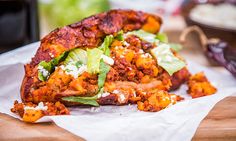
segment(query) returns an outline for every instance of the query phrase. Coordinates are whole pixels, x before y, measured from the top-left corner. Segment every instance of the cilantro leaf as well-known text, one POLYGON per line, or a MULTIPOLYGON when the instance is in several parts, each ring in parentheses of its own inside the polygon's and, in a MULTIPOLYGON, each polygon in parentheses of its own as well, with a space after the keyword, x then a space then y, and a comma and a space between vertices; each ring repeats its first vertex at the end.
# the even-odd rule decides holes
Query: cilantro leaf
POLYGON ((38 65, 38 76, 39 80, 44 81, 48 80, 47 79, 50 75, 55 69, 55 66, 59 64, 60 62, 64 61, 68 54, 67 50, 66 52, 63 53, 59 56, 55 58, 48 62, 44 61, 41 61, 38 65))

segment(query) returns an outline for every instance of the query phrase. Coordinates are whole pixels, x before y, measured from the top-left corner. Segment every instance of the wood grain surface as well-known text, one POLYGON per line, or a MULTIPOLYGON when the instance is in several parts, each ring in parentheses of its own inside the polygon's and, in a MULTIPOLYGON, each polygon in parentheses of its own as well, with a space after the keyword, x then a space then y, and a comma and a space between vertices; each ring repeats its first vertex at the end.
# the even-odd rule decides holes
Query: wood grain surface
POLYGON ((224 140, 231 141, 236 141, 236 97, 228 97, 217 103, 208 115, 201 123, 198 128, 193 139, 193 141, 201 140, 202 141, 203 140, 208 141, 206 140, 217 141, 226 141, 224 140))
MULTIPOLYGON (((64 141, 68 140, 73 141, 82 141, 83 139, 57 126, 53 123, 33 124, 25 123, 17 119, 15 119, 9 116, 4 114, 0 114, 0 140, 3 141, 33 141, 31 140, 38 141, 51 141, 55 140, 60 141, 64 141)), ((231 96, 224 99, 216 104, 205 119, 200 124, 193 138, 193 141, 221 141, 225 140, 234 141, 236 140, 236 109, 235 111, 236 103, 236 97, 231 96)))

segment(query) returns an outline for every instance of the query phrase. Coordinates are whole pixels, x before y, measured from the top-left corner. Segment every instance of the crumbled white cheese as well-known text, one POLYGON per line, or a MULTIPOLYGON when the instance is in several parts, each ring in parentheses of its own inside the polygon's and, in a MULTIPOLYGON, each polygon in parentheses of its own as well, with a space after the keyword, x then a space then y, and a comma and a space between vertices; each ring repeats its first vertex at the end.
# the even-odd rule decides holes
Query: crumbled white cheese
POLYGON ((38 106, 34 107, 26 106, 25 105, 24 110, 41 110, 45 111, 49 108, 46 106, 44 106, 43 102, 38 103, 38 106))
POLYGON ((121 102, 124 102, 126 98, 125 98, 124 94, 119 94, 119 95, 121 102))
POLYGON ((111 93, 117 94, 121 93, 117 90, 115 90, 111 93))
POLYGON ((54 56, 51 52, 50 52, 49 54, 52 59, 54 56))
POLYGON ((108 92, 104 92, 102 95, 102 97, 106 97, 110 95, 110 93, 108 92))
POLYGON ((141 57, 144 58, 150 58, 152 56, 148 53, 144 53, 146 54, 142 54, 141 57))
POLYGON ((44 77, 46 77, 50 74, 49 73, 45 68, 44 70, 43 66, 39 65, 38 67, 38 71, 41 72, 44 77))
POLYGON ((128 70, 132 70, 132 68, 130 67, 128 67, 128 70))
POLYGON ((139 49, 138 53, 142 54, 143 53, 145 52, 141 49, 139 49))
POLYGON ((112 58, 105 55, 102 55, 101 57, 105 63, 110 64, 108 65, 113 65, 114 64, 114 60, 112 58))
POLYGON ((125 102, 126 99, 124 94, 118 90, 115 90, 111 93, 116 94, 118 95, 120 100, 122 103, 125 102))
POLYGON ((78 73, 81 74, 86 71, 87 71, 87 65, 83 65, 79 68, 78 73))
POLYGON ((125 41, 123 41, 123 45, 127 46, 131 45, 125 41))
POLYGON ((65 71, 66 74, 71 75, 75 78, 76 78, 84 72, 87 71, 87 65, 82 64, 78 69, 75 64, 69 63, 71 64, 65 65, 67 66, 61 65, 60 68, 65 71))

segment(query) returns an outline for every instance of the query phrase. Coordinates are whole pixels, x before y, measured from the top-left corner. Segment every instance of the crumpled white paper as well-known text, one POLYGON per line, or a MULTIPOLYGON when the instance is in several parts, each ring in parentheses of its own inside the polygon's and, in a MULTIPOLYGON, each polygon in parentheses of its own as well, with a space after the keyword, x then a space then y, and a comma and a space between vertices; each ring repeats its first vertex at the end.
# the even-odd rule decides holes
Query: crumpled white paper
MULTIPOLYGON (((65 116, 49 116, 41 118, 38 122, 54 121, 59 126, 87 140, 102 141, 106 140, 119 141, 124 140, 131 141, 135 140, 140 141, 146 140, 150 141, 154 140, 167 141, 177 140, 186 141, 191 140, 200 122, 208 113, 216 103, 225 97, 230 95, 236 92, 236 82, 232 76, 227 74, 222 74, 211 70, 189 61, 188 66, 190 72, 195 73, 203 70, 213 84, 217 87, 218 91, 215 95, 195 99, 191 99, 186 93, 186 86, 183 85, 178 91, 174 92, 183 96, 187 99, 159 112, 153 113, 138 111, 135 105, 119 106, 103 106, 96 108, 70 108, 71 112, 71 115, 65 116)), ((20 100, 20 86, 24 74, 23 63, 31 58, 39 44, 37 43, 30 46, 22 48, 12 52, 0 56, 0 59, 7 59, 8 58, 12 61, 6 61, 3 66, 0 67, 0 100, 1 104, 0 108, 0 112, 18 118, 15 114, 11 113, 10 109, 13 105, 14 100, 20 100)))

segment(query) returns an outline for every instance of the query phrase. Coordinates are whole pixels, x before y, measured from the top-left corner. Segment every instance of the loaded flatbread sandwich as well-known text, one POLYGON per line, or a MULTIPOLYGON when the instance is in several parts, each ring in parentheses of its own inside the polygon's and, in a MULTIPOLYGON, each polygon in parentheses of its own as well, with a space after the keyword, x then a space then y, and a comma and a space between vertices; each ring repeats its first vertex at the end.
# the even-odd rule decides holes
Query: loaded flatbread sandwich
POLYGON ((178 89, 186 81, 189 87, 188 93, 195 98, 201 96, 210 95, 216 92, 216 88, 211 85, 203 73, 199 73, 195 75, 191 76, 187 68, 185 60, 180 56, 173 45, 168 42, 164 34, 158 33, 160 29, 162 22, 161 18, 157 16, 138 11, 126 10, 112 10, 107 12, 95 15, 87 18, 79 22, 54 30, 41 40, 40 46, 29 64, 25 64, 25 74, 21 88, 21 92, 22 103, 16 101, 11 111, 18 114, 27 122, 34 122, 43 116, 48 115, 62 115, 69 114, 68 106, 83 106, 118 105, 137 104, 137 108, 142 111, 147 111, 154 112, 159 111, 184 99, 180 96, 170 93, 170 91, 178 89))

